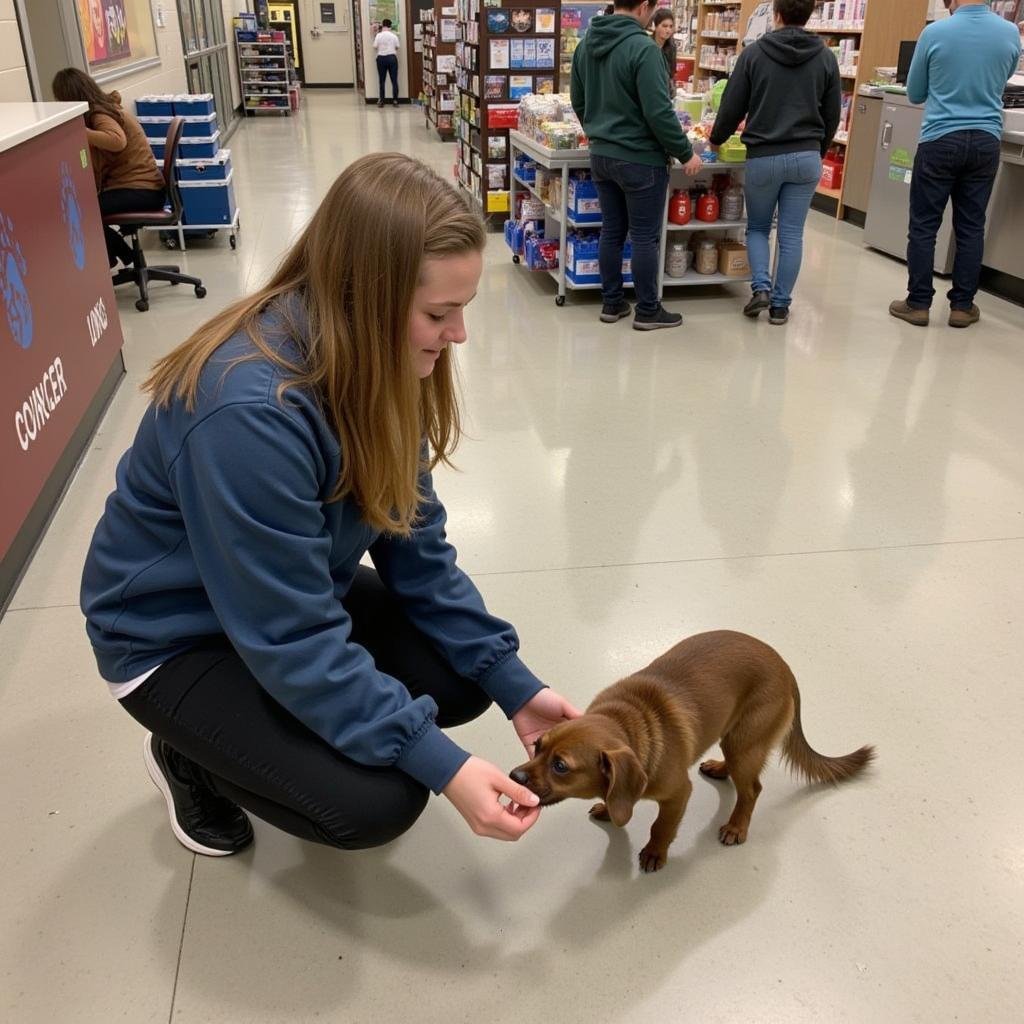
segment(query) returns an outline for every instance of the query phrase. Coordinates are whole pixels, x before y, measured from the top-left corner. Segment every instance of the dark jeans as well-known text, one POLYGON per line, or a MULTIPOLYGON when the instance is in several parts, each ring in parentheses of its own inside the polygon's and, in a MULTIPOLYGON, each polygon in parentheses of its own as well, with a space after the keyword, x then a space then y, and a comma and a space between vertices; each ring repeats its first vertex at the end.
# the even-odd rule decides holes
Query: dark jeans
POLYGON ((385 100, 386 78, 390 76, 394 101, 397 103, 399 96, 398 76, 399 72, 399 63, 397 55, 389 55, 385 56, 377 56, 376 61, 379 79, 379 100, 382 104, 385 100))
MULTIPOLYGON (((98 195, 99 206, 102 215, 116 214, 132 212, 149 212, 163 210, 166 200, 165 190, 117 189, 101 191, 98 195)), ((110 266, 114 266, 118 258, 127 266, 133 262, 133 251, 117 229, 109 226, 104 226, 104 232, 110 266)))
POLYGON ((961 131, 919 145, 915 160, 911 184, 908 251, 908 305, 916 309, 930 309, 935 292, 932 284, 936 238, 949 198, 953 204, 953 222, 956 244, 952 287, 947 296, 953 309, 970 310, 977 292, 983 256, 986 212, 999 165, 1001 141, 986 131, 961 131))
POLYGON ((661 233, 666 211, 665 203, 669 179, 668 166, 655 167, 592 154, 590 163, 601 204, 602 218, 599 258, 603 303, 614 306, 623 300, 622 257, 627 233, 632 241, 632 269, 638 314, 655 314, 660 306, 658 295, 658 253, 661 233))
MULTIPOLYGON (((397 768, 363 766, 347 758, 277 704, 257 682, 225 637, 214 638, 168 661, 120 703, 136 720, 187 758, 206 768, 214 791, 279 828, 301 838, 349 850, 374 847, 395 839, 413 824, 426 806, 429 790, 397 768)), ((491 701, 474 683, 458 676, 421 633, 411 625, 372 569, 361 566, 344 604, 353 621, 351 640, 369 650, 380 670, 402 681, 414 697, 427 694, 439 705, 438 725, 446 727, 462 724, 483 714, 491 701)))

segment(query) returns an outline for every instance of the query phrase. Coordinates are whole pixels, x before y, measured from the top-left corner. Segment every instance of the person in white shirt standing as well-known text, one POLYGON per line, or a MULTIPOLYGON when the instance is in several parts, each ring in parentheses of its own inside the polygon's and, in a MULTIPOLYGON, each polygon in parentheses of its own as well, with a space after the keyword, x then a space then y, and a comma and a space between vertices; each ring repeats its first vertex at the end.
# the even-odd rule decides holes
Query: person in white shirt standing
POLYGON ((398 78, 399 64, 397 55, 400 43, 398 35, 392 31, 392 22, 388 19, 384 19, 380 30, 374 38, 373 45, 376 52, 376 61, 379 79, 379 96, 378 107, 383 107, 385 103, 386 78, 390 76, 392 86, 393 102, 396 107, 399 102, 399 93, 398 78))

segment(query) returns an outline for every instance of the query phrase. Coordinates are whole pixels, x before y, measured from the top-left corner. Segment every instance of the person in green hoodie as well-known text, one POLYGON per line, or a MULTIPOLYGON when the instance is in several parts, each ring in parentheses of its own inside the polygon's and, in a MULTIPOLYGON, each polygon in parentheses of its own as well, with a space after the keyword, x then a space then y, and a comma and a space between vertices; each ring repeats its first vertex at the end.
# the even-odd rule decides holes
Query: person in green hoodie
POLYGON ((599 254, 603 305, 600 320, 611 324, 633 313, 623 293, 622 258, 627 233, 632 238, 632 267, 637 303, 633 326, 638 331, 680 326, 683 317, 665 310, 658 299, 658 251, 669 178, 669 163, 672 156, 682 163, 687 174, 694 176, 703 166, 681 128, 665 87, 665 64, 663 56, 644 30, 654 5, 646 0, 618 0, 613 15, 595 19, 574 55, 571 78, 571 101, 590 143, 592 173, 600 198, 603 222, 599 254))

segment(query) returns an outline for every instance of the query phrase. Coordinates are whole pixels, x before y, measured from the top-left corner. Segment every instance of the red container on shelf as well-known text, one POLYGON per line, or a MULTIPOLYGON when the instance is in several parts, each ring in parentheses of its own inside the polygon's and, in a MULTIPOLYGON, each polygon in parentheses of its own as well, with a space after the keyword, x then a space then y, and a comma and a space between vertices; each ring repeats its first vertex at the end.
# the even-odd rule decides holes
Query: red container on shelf
POLYGON ((685 225, 691 222, 692 216, 692 206, 690 196, 686 189, 678 189, 673 193, 669 205, 668 219, 672 223, 678 225, 685 225))
POLYGON ((714 222, 718 220, 720 215, 720 203, 717 195, 713 192, 708 192, 700 197, 697 203, 697 208, 696 215, 698 220, 705 222, 714 222))

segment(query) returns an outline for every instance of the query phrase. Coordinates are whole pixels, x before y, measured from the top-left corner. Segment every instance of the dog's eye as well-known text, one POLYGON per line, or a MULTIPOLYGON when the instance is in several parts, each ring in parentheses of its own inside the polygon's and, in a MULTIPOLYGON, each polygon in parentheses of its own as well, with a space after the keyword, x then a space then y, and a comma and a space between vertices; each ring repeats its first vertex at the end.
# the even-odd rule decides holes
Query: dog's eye
POLYGON ((570 769, 567 764, 560 758, 555 758, 552 762, 552 768, 555 773, 561 775, 568 774, 570 769))

